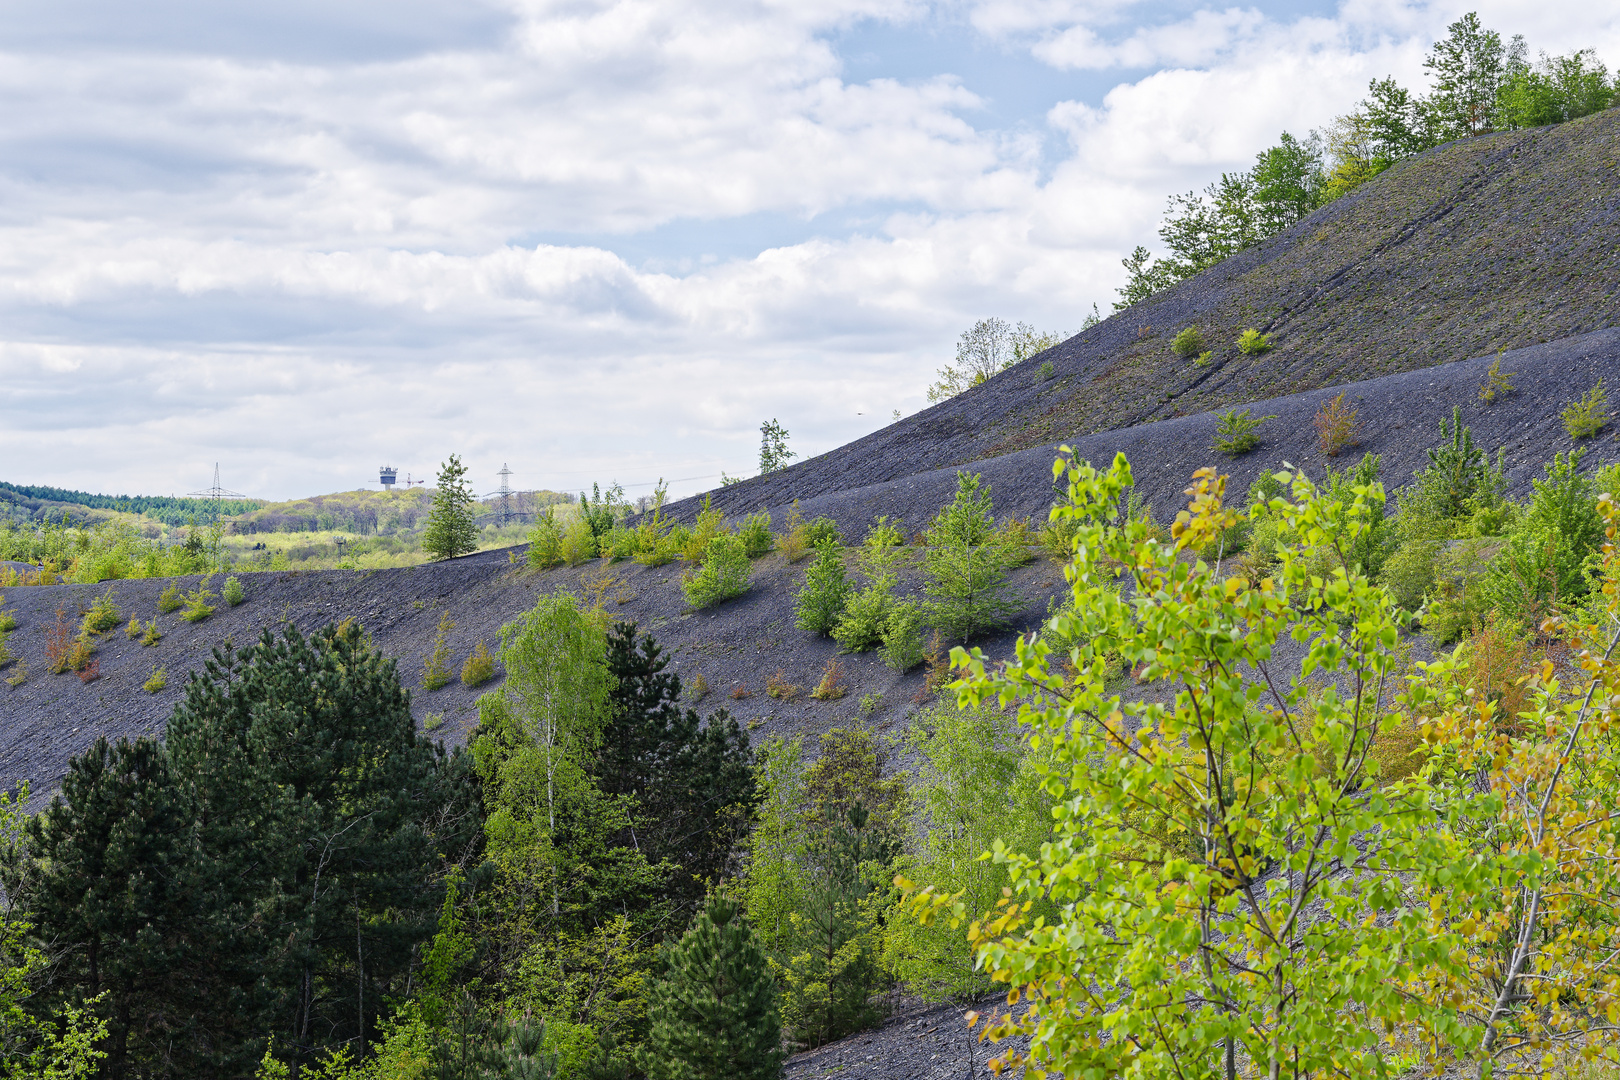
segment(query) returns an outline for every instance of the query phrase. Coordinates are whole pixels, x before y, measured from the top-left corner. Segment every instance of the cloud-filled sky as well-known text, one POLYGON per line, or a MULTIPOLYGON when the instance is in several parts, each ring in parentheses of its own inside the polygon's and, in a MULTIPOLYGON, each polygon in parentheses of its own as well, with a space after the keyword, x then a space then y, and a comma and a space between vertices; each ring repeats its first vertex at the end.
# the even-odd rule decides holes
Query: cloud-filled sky
POLYGON ((1302 135, 1355 105, 1370 78, 1390 75, 1421 89, 1423 53, 1465 9, 1553 54, 1588 46, 1620 62, 1620 12, 1608 5, 1357 0, 1228 6, 1100 0, 290 0, 273 5, 232 0, 63 0, 47 5, 0 0, 0 479, 110 492, 165 494, 209 486, 216 460, 226 487, 275 499, 360 487, 386 462, 421 477, 458 451, 483 491, 506 462, 517 486, 571 490, 617 479, 634 497, 664 476, 681 495, 754 470, 761 421, 778 417, 802 456, 822 452, 923 407, 926 386, 964 328, 989 315, 1072 333, 1096 303, 1106 315, 1130 247, 1152 239, 1167 197, 1246 165, 1284 129, 1302 135))

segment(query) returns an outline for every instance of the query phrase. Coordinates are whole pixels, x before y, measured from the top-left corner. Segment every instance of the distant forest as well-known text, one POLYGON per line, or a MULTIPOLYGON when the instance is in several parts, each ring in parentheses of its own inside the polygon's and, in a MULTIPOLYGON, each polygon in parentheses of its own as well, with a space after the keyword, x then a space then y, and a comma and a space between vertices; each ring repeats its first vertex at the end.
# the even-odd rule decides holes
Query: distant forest
POLYGON ((262 500, 250 499, 222 500, 217 504, 208 499, 182 497, 110 495, 96 494, 44 485, 19 485, 0 481, 0 500, 9 501, 25 500, 82 506, 86 508, 145 515, 170 526, 187 524, 192 518, 212 516, 215 511, 227 516, 247 513, 265 506, 262 500))

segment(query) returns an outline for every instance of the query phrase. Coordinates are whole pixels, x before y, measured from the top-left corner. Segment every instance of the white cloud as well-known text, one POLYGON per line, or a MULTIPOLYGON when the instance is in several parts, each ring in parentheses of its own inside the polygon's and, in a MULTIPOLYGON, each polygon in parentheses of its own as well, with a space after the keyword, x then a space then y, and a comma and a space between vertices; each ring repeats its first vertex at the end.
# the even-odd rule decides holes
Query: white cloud
MULTIPOLYGON (((454 450, 486 473, 509 461, 523 484, 575 487, 595 476, 632 482, 750 470, 761 418, 782 418, 802 453, 817 453, 923 405, 923 389, 964 326, 991 313, 1073 331, 1094 301, 1107 308, 1125 250, 1152 237, 1166 197, 1247 163, 1284 128, 1300 134, 1350 107, 1375 75, 1417 82, 1426 40, 1459 13, 1383 0, 1352 0, 1334 17, 1279 21, 1243 7, 1206 8, 1163 23, 1149 4, 986 0, 967 12, 989 47, 1019 48, 1044 70, 1155 69, 1098 94, 1058 94, 1024 121, 992 128, 971 70, 850 81, 828 33, 874 20, 927 46, 931 14, 920 2, 602 2, 517 5, 508 28, 485 43, 351 60, 152 48, 13 46, 0 61, 0 376, 7 390, 0 444, 5 480, 163 492, 201 485, 220 459, 229 486, 280 497, 355 485, 382 459, 423 474, 454 450)), ((1486 21, 1553 47, 1583 27, 1526 9, 1486 21)), ((1617 23, 1587 27, 1601 46, 1617 23)))

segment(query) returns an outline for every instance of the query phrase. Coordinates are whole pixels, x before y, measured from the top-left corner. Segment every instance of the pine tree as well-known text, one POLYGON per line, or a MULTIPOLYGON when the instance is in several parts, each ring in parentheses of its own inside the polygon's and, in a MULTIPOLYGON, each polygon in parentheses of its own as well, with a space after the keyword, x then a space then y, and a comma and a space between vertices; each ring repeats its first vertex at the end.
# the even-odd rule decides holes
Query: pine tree
POLYGON ((694 709, 680 707, 680 677, 666 670, 668 661, 651 635, 637 635, 635 623, 617 623, 607 642, 607 668, 612 679, 610 719, 603 735, 595 769, 597 784, 605 794, 633 796, 639 808, 633 835, 620 840, 639 847, 653 863, 666 857, 680 869, 669 890, 677 898, 693 904, 701 898, 705 882, 725 875, 759 798, 751 765, 753 757, 747 733, 722 709, 702 721, 694 709))
POLYGON ((109 1075, 124 1075, 130 1061, 150 1061, 167 1051, 186 1061, 189 1049, 186 1014, 173 1008, 186 1004, 171 981, 175 959, 202 938, 184 906, 188 823, 161 744, 154 739, 121 740, 113 747, 103 738, 72 761, 61 791, 45 812, 28 821, 26 845, 32 860, 10 864, 5 888, 28 904, 44 940, 77 946, 63 951, 55 969, 48 998, 79 1002, 106 993, 101 1010, 109 1022, 105 1067, 109 1075))
POLYGON ((652 989, 649 1011, 650 1028, 641 1063, 651 1080, 775 1080, 782 1075, 783 1055, 774 981, 763 953, 735 900, 714 897, 680 941, 669 949, 667 973, 652 989))
POLYGON ((433 505, 421 542, 423 549, 440 559, 448 559, 474 551, 478 545, 473 513, 474 496, 465 479, 467 469, 460 461, 458 455, 453 454, 442 466, 438 476, 433 505))

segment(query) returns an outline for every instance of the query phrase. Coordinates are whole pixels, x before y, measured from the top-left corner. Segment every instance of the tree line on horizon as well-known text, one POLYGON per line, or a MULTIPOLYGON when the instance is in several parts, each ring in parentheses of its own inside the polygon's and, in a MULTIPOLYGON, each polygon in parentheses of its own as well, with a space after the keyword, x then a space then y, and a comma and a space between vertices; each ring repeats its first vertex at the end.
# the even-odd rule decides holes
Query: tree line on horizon
POLYGON ((1112 308, 1122 310, 1282 231, 1320 207, 1357 188, 1404 159, 1451 140, 1566 122, 1606 109, 1620 101, 1620 78, 1613 79, 1593 48, 1532 60, 1524 36, 1515 34, 1505 45, 1499 32, 1486 28, 1472 11, 1449 26, 1447 36, 1434 44, 1423 64, 1431 83, 1428 94, 1416 94, 1389 77, 1369 82, 1368 95, 1352 110, 1302 140, 1284 131, 1276 145, 1260 152, 1248 172, 1225 173, 1202 191, 1171 196, 1158 234, 1167 254, 1156 257, 1140 244, 1122 262, 1128 278, 1112 308))

